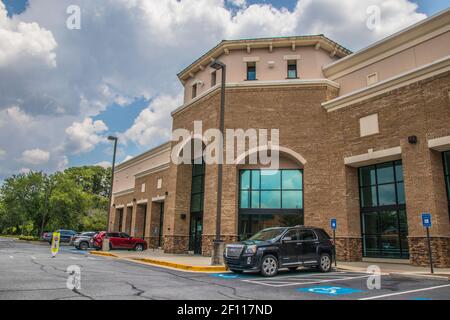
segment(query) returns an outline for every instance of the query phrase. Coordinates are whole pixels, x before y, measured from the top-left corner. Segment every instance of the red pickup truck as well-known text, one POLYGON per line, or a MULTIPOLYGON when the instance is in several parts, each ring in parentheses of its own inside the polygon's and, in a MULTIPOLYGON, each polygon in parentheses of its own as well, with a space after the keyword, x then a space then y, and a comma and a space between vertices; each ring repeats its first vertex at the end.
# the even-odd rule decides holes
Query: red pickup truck
POLYGON ((120 232, 113 232, 109 233, 102 231, 97 234, 92 238, 91 243, 93 247, 97 249, 101 249, 102 247, 103 240, 105 236, 109 238, 110 245, 110 249, 126 249, 138 251, 142 251, 147 249, 148 245, 146 241, 140 238, 130 237, 128 234, 120 232))

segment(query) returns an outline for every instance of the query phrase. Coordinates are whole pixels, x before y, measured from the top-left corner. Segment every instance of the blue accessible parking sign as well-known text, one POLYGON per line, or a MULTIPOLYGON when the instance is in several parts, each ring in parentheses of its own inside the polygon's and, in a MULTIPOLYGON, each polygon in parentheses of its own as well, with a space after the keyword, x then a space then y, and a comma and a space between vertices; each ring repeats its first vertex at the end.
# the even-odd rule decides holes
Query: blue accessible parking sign
POLYGON ((320 294, 331 296, 333 296, 342 295, 365 292, 362 290, 344 287, 328 286, 317 286, 319 287, 301 288, 297 289, 297 291, 302 292, 320 294))
POLYGON ((422 213, 422 223, 424 227, 429 228, 432 226, 431 218, 431 214, 429 213, 422 213))
POLYGON ((337 226, 337 220, 333 218, 332 220, 331 218, 330 224, 332 229, 335 230, 336 230, 337 226))

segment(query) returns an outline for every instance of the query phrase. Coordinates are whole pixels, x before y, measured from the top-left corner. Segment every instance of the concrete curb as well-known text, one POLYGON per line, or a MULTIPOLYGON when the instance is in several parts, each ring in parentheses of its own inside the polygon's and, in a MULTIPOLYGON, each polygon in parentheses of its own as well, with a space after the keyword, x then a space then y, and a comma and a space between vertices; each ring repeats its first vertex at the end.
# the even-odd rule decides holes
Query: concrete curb
POLYGON ((197 266, 177 263, 160 260, 147 258, 127 257, 121 257, 115 254, 107 252, 97 251, 91 251, 90 254, 102 256, 112 257, 129 261, 133 261, 142 263, 175 269, 186 271, 195 272, 223 272, 227 271, 226 266, 197 266))
POLYGON ((450 281, 450 277, 449 276, 441 275, 425 274, 407 273, 395 272, 391 272, 390 275, 403 277, 425 279, 431 280, 435 280, 450 281))
POLYGON ((108 252, 96 251, 90 251, 90 254, 102 256, 114 257, 115 258, 120 258, 119 256, 108 252))
POLYGON ((227 271, 226 267, 224 266, 196 266, 190 265, 171 262, 165 261, 146 258, 138 258, 132 257, 134 258, 129 258, 129 259, 155 265, 177 269, 188 271, 203 272, 222 272, 227 271))
MULTIPOLYGON (((420 273, 400 272, 394 272, 391 271, 387 272, 382 272, 381 275, 385 275, 398 276, 410 278, 420 279, 439 280, 448 281, 450 280, 450 276, 444 275, 421 274, 420 273)), ((361 272, 363 273, 367 272, 366 270, 361 268, 355 267, 343 267, 338 265, 337 270, 346 271, 357 272, 361 272)))

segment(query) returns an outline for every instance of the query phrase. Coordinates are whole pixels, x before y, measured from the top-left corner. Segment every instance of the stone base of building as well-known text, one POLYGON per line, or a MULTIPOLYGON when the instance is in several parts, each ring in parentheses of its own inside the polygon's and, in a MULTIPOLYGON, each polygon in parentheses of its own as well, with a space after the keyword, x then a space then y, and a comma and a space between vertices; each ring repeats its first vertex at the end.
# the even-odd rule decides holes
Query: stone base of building
MULTIPOLYGON (((450 237, 430 237, 431 245, 433 265, 436 267, 446 268, 450 268, 450 237)), ((410 256, 410 262, 412 265, 423 266, 429 266, 429 257, 428 242, 426 237, 409 237, 408 240, 409 244, 410 256)))
POLYGON ((170 236, 170 235, 164 237, 164 244, 163 248, 165 253, 182 254, 188 253, 189 245, 189 236, 170 236))
POLYGON ((145 240, 146 240, 148 244, 148 248, 151 249, 159 249, 157 248, 162 247, 163 247, 163 243, 161 246, 159 244, 159 237, 146 237, 145 240))
POLYGON ((346 237, 340 237, 336 239, 336 255, 338 261, 344 261, 353 262, 362 260, 362 238, 346 237))
MULTIPOLYGON (((215 235, 204 235, 202 238, 202 255, 205 256, 212 256, 213 246, 214 241, 215 239, 215 235)), ((238 236, 236 235, 224 235, 226 236, 221 236, 221 240, 224 241, 225 244, 234 243, 238 241, 238 236)))

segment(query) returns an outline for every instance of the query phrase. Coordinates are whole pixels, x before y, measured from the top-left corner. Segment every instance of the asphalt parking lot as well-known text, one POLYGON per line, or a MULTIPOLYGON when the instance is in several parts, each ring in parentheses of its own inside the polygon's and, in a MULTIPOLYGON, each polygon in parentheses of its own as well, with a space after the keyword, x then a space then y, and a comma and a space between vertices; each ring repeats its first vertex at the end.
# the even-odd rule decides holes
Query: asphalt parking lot
POLYGON ((62 246, 60 254, 53 260, 50 256, 50 246, 33 244, 4 239, 0 239, 0 299, 34 299, 53 300, 96 299, 171 300, 175 299, 182 300, 237 300, 275 300, 279 299, 300 300, 339 299, 384 300, 396 299, 407 300, 450 300, 450 283, 444 280, 412 278, 387 275, 382 275, 380 279, 380 289, 370 289, 367 285, 370 274, 336 271, 325 274, 309 270, 300 270, 296 272, 283 271, 275 278, 264 278, 256 274, 210 273, 185 272, 112 258, 93 256, 84 251, 79 251, 68 246, 62 246), (67 287, 70 270, 74 266, 79 267, 81 288, 72 290, 67 287))

